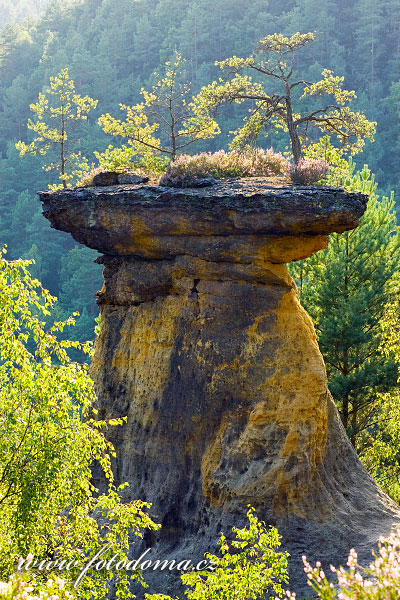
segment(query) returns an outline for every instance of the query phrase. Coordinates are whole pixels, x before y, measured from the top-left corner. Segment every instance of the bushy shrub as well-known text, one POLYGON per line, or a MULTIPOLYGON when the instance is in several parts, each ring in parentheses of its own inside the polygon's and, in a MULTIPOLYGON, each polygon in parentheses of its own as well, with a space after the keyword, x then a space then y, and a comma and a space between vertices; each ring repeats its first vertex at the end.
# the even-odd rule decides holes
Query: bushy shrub
POLYGON ((95 151, 94 153, 103 171, 110 171, 120 173, 133 170, 141 175, 157 178, 166 170, 170 161, 169 157, 158 156, 152 151, 144 147, 140 154, 131 146, 116 147, 109 145, 107 149, 102 153, 95 151))
MULTIPOLYGON (((249 522, 248 526, 242 529, 232 528, 236 537, 230 542, 223 534, 219 541, 221 557, 206 553, 205 557, 216 567, 213 571, 193 571, 182 574, 181 579, 183 583, 193 589, 185 591, 185 596, 190 600, 230 600, 234 598, 250 600, 257 600, 265 597, 278 599, 283 597, 296 598, 290 592, 286 592, 282 586, 288 582, 287 561, 288 553, 276 550, 280 547, 280 537, 277 530, 271 526, 267 531, 264 523, 258 520, 253 509, 249 508, 247 515, 249 522)), ((160 594, 150 595, 146 594, 146 600, 174 600, 170 597, 160 594)))
POLYGON ((136 153, 133 147, 124 145, 121 147, 116 147, 109 145, 104 152, 101 153, 97 151, 94 152, 99 164, 103 171, 110 171, 120 173, 130 169, 132 164, 132 161, 136 153))
POLYGON ((337 581, 333 583, 328 581, 319 561, 314 568, 308 562, 305 556, 303 560, 309 584, 322 600, 351 600, 355 599, 362 600, 397 600, 400 596, 400 530, 396 533, 392 533, 388 538, 380 537, 378 547, 378 554, 373 552, 374 559, 367 568, 359 566, 357 552, 352 548, 347 561, 348 570, 342 567, 337 569, 331 565, 331 571, 337 576, 337 581))
POLYGON ((76 185, 79 187, 92 186, 94 176, 100 173, 109 171, 119 173, 135 171, 135 173, 141 176, 146 176, 150 177, 154 180, 158 179, 163 172, 167 169, 169 162, 169 158, 165 157, 158 157, 150 154, 142 157, 138 161, 131 160, 131 156, 124 154, 123 149, 112 148, 111 145, 103 154, 95 153, 99 159, 99 166, 95 167, 94 163, 91 164, 91 167, 82 173, 76 185))
POLYGON ((195 155, 181 155, 173 162, 159 180, 159 185, 175 187, 189 187, 193 184, 198 184, 199 180, 209 178, 219 179, 237 177, 261 177, 284 174, 289 166, 288 160, 280 153, 276 153, 271 149, 256 149, 241 153, 234 151, 230 152, 220 151, 213 153, 203 153, 195 155))
POLYGON ((91 168, 90 170, 85 172, 77 183, 77 187, 93 186, 93 178, 98 174, 104 171, 104 170, 101 166, 95 167, 93 163, 92 162, 91 168))
POLYGON ((293 183, 301 185, 311 185, 322 179, 326 176, 329 166, 325 161, 317 159, 302 159, 295 165, 290 165, 288 172, 293 183))
MULTIPOLYGON (((81 568, 82 562, 92 560, 99 551, 105 549, 101 560, 110 560, 115 554, 122 560, 128 560, 128 553, 135 540, 149 529, 158 529, 147 514, 149 505, 140 501, 124 502, 121 493, 125 485, 116 488, 111 466, 115 451, 103 432, 110 426, 122 425, 123 419, 94 420, 95 412, 93 405, 96 399, 93 383, 88 374, 88 365, 71 362, 67 352, 71 348, 90 353, 90 345, 58 338, 75 321, 71 318, 47 324, 57 316, 53 311, 55 300, 27 270, 32 261, 16 260, 8 261, 4 258, 5 250, 0 250, 0 412, 1 416, 0 439, 0 577, 4 582, 14 573, 17 564, 25 571, 27 564, 18 562, 31 555, 40 563, 45 560, 47 577, 58 559, 73 562, 62 574, 67 586, 75 582, 80 572, 85 573, 79 585, 79 598, 103 600, 114 587, 119 600, 131 598, 127 572, 95 569, 84 572, 81 568), (104 482, 104 488, 101 492, 93 485, 93 465, 104 482)), ((141 571, 136 571, 131 574, 141 582, 141 571)), ((52 594, 52 600, 62 600, 61 594, 52 594)))

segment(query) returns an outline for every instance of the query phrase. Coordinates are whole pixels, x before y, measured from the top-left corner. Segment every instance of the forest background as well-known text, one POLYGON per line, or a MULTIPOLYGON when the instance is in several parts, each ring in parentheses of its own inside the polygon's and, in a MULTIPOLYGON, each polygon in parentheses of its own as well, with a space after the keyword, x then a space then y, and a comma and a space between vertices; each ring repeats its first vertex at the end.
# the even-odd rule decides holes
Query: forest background
MULTIPOLYGON (((358 159, 358 166, 367 163, 375 174, 382 193, 400 189, 400 179, 397 166, 400 161, 400 4, 394 0, 381 1, 361 0, 352 5, 341 0, 285 0, 278 2, 255 0, 251 3, 233 0, 77 0, 69 2, 38 0, 0 0, 0 241, 8 245, 8 258, 35 258, 33 272, 58 299, 57 317, 64 318, 76 310, 80 313, 74 335, 81 341, 94 338, 94 319, 97 315, 95 292, 101 287, 101 267, 93 262, 97 253, 75 243, 68 234, 52 231, 42 215, 36 191, 47 187, 50 175, 42 170, 40 157, 29 157, 21 160, 15 146, 16 141, 27 139, 26 123, 30 116, 29 104, 36 101, 38 93, 48 85, 49 77, 67 66, 78 93, 98 99, 98 106, 80 128, 76 147, 94 163, 93 151, 105 149, 111 142, 96 122, 100 114, 108 112, 119 117, 119 103, 135 104, 141 100, 140 91, 142 87, 149 89, 154 82, 153 71, 160 72, 165 61, 170 60, 176 49, 184 56, 194 93, 221 75, 214 62, 233 55, 247 56, 261 37, 277 31, 289 36, 297 31, 316 33, 317 41, 296 57, 296 69, 305 79, 318 80, 323 69, 328 68, 345 77, 344 87, 356 90, 358 98, 353 104, 353 110, 362 109, 368 118, 378 122, 375 144, 368 143, 358 159)), ((229 132, 240 126, 249 107, 235 105, 226 110, 219 122, 223 132, 214 139, 197 143, 191 152, 228 148, 229 132)), ((284 151, 287 145, 286 137, 277 135, 261 140, 261 145, 284 151)))
MULTIPOLYGON (((120 117, 119 104, 133 105, 141 101, 141 88, 150 89, 156 81, 154 72, 163 72, 163 64, 179 52, 186 60, 187 78, 193 82, 193 95, 222 74, 214 62, 230 56, 248 56, 260 38, 273 33, 315 32, 316 41, 296 55, 295 74, 306 80, 318 81, 324 68, 344 76, 344 87, 358 93, 351 109, 365 111, 367 118, 378 123, 374 144, 367 143, 363 152, 355 157, 357 165, 350 189, 361 189, 370 195, 369 210, 357 231, 332 237, 329 251, 293 266, 302 301, 312 315, 328 370, 329 383, 348 433, 367 467, 394 499, 399 500, 400 397, 398 383, 400 356, 400 301, 393 302, 399 290, 400 245, 390 199, 378 203, 376 198, 400 192, 400 4, 394 0, 359 0, 352 4, 339 0, 254 0, 250 3, 231 0, 0 0, 0 246, 8 244, 7 259, 28 258, 36 261, 29 269, 58 300, 50 319, 63 320, 76 310, 80 313, 75 329, 64 334, 82 341, 93 339, 97 308, 94 295, 101 286, 101 266, 95 263, 96 252, 76 244, 70 236, 51 229, 41 210, 36 191, 54 183, 54 176, 42 169, 42 156, 26 156, 22 161, 15 142, 32 140, 26 121, 32 116, 29 107, 49 85, 49 78, 67 67, 78 94, 92 96, 99 104, 76 129, 75 149, 95 163, 93 151, 104 151, 110 143, 119 144, 106 135, 96 121, 104 112, 120 117), (371 170, 380 186, 376 191, 371 170)), ((222 131, 217 138, 197 142, 189 151, 194 152, 228 149, 232 131, 239 127, 248 113, 248 105, 232 104, 220 112, 218 121, 222 131)), ((289 144, 284 132, 271 131, 257 142, 263 147, 286 153, 289 144)), ((37 512, 56 518, 63 510, 49 499, 37 512)), ((24 478, 23 503, 33 480, 39 490, 35 469, 24 478)), ((61 469, 60 489, 69 491, 69 481, 77 478, 61 469)), ((29 514, 32 534, 40 538, 37 513, 29 514)), ((29 394, 30 373, 23 373, 21 388, 29 394)), ((53 395, 44 387, 46 401, 54 409, 53 395)), ((23 544, 28 543, 26 523, 21 521, 23 544)), ((69 450, 62 444, 64 455, 56 449, 53 454, 60 461, 69 450)), ((48 462, 47 448, 52 449, 45 438, 44 465, 48 462)), ((84 361, 85 355, 72 349, 73 357, 84 361)), ((77 530, 78 541, 87 534, 83 527, 77 530)), ((85 424, 77 413, 76 419, 86 434, 85 424)), ((4 449, 11 447, 5 434, 2 439, 4 449)), ((16 462, 17 481, 21 480, 20 465, 16 462)), ((82 458, 94 451, 88 444, 82 458)), ((8 399, 7 387, 3 386, 3 401, 8 399)), ((46 428, 28 427, 33 434, 46 428)), ((43 519, 43 528, 49 528, 50 520, 43 519)), ((11 545, 3 534, 6 552, 11 545)), ((69 495, 59 495, 62 501, 69 502, 69 495)), ((10 420, 13 441, 15 420, 10 420)), ((51 419, 47 404, 43 412, 51 419)), ((2 530, 10 530, 5 519, 2 530)), ((48 468, 39 471, 45 478, 48 468)))

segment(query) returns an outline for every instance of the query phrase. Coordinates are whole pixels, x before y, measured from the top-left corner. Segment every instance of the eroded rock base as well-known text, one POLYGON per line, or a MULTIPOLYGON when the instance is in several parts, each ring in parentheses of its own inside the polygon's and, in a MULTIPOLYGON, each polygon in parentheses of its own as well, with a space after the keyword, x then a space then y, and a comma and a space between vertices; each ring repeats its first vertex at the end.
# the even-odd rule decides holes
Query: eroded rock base
MULTIPOLYGON (((295 288, 285 266, 261 260, 248 264, 208 260, 181 255, 167 261, 104 256, 104 284, 99 296, 103 327, 97 343, 92 370, 99 397, 100 418, 128 416, 125 426, 108 430, 117 451, 116 477, 118 482, 129 481, 128 498, 140 498, 152 503, 151 515, 163 528, 147 541, 157 557, 200 560, 205 551, 214 551, 221 531, 228 535, 232 527, 245 524, 247 505, 253 505, 264 522, 277 526, 283 537, 283 547, 291 553, 291 589, 304 596, 309 592, 302 569, 301 554, 333 564, 344 563, 349 549, 356 546, 361 556, 369 557, 372 545, 400 519, 399 510, 365 472, 347 438, 328 390, 324 363, 317 345, 312 322, 298 301, 295 288)), ((153 575, 151 592, 175 593, 178 580, 157 574, 153 575)))

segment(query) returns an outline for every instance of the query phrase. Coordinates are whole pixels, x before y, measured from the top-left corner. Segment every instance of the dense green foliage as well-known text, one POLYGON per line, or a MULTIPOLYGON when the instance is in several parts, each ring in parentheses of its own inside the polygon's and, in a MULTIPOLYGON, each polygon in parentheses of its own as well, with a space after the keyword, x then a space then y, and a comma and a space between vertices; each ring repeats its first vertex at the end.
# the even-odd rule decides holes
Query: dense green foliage
MULTIPOLYGON (((300 76, 313 81, 320 79, 324 67, 345 76, 344 87, 356 90, 358 98, 353 101, 354 110, 365 109, 369 119, 378 121, 375 145, 366 145, 362 160, 368 163, 386 190, 398 187, 398 165, 400 157, 400 47, 398 43, 400 28, 400 7, 393 1, 377 4, 367 0, 357 0, 354 5, 338 0, 333 3, 320 0, 317 5, 309 0, 286 0, 269 4, 262 0, 246 3, 235 0, 120 0, 73 0, 69 2, 52 1, 39 22, 3 28, 0 39, 0 240, 8 244, 11 257, 29 256, 37 258, 45 286, 57 297, 70 286, 63 276, 85 279, 85 273, 90 272, 94 288, 101 285, 101 267, 91 265, 96 253, 83 252, 80 261, 75 261, 79 274, 62 270, 62 260, 76 246, 68 235, 50 230, 40 211, 35 192, 48 186, 48 174, 42 172, 39 157, 28 157, 22 162, 14 145, 19 139, 28 142, 26 124, 30 114, 29 105, 36 101, 38 92, 48 86, 49 78, 67 67, 79 93, 99 100, 98 107, 77 131, 76 151, 80 151, 92 162, 94 150, 105 151, 110 143, 117 144, 101 130, 96 121, 102 113, 118 116, 120 103, 131 106, 142 102, 141 89, 151 90, 155 82, 151 74, 156 70, 161 74, 164 62, 173 59, 175 49, 186 59, 187 79, 192 82, 194 93, 220 76, 220 70, 213 62, 230 56, 247 57, 260 39, 276 31, 289 36, 297 32, 315 31, 316 41, 297 54, 295 69, 300 76), (97 284, 93 279, 97 268, 97 284)), ((230 139, 227 134, 239 127, 248 114, 246 105, 231 105, 218 115, 223 133, 214 139, 193 144, 193 152, 209 151, 226 148, 230 139)), ((64 293, 57 306, 60 316, 69 314, 72 310, 87 311, 78 323, 84 339, 92 337, 96 310, 92 287, 78 303, 64 293)), ((286 136, 272 132, 265 145, 283 151, 287 143, 286 136)), ((3 13, 19 5, 12 0, 2 0, 3 13)))
MULTIPOLYGON (((375 419, 372 427, 366 433, 368 437, 366 446, 363 452, 363 461, 369 471, 388 494, 400 504, 400 384, 400 374, 398 384, 386 393, 378 395, 375 412, 375 419)), ((380 349, 380 354, 400 364, 400 298, 398 294, 386 307, 381 323, 382 331, 382 341, 380 349)))
MULTIPOLYGON (((287 552, 277 550, 280 546, 280 536, 275 528, 271 527, 267 530, 265 524, 257 519, 253 509, 249 508, 247 515, 249 522, 248 526, 241 529, 233 527, 233 532, 236 536, 231 542, 222 534, 218 542, 220 549, 220 556, 206 553, 206 557, 216 568, 212 571, 195 571, 182 574, 180 579, 188 588, 185 594, 191 600, 233 600, 237 599, 256 600, 263 598, 282 598, 286 593, 283 585, 288 583, 289 579, 288 575, 287 552)), ((173 600, 170 596, 157 595, 146 595, 146 600, 173 600)))
MULTIPOLYGON (((0 491, 0 576, 3 580, 13 573, 20 558, 26 558, 30 553, 38 561, 73 560, 79 564, 62 573, 71 588, 85 562, 110 543, 102 558, 109 559, 116 554, 120 560, 128 557, 129 548, 135 536, 142 536, 142 530, 158 528, 146 514, 147 504, 140 501, 121 504, 119 490, 114 488, 110 461, 115 452, 102 433, 106 426, 121 426, 121 421, 100 422, 90 418, 94 396, 93 384, 88 375, 87 366, 71 362, 66 351, 70 346, 78 347, 78 342, 58 341, 56 335, 73 321, 57 322, 50 328, 46 328, 44 318, 50 314, 54 300, 28 272, 26 261, 7 262, 1 252, 0 257, 0 491), (92 481, 92 466, 97 463, 104 478, 104 493, 95 488, 92 481)), ((82 580, 79 589, 79 597, 104 598, 116 573, 91 569, 82 580)), ((129 596, 129 572, 119 571, 115 583, 119 598, 129 596)), ((39 575, 37 585, 44 584, 39 575)))
POLYGON ((16 23, 23 20, 34 17, 38 17, 45 8, 49 0, 0 0, 0 27, 2 27, 12 23, 16 23))
POLYGON ((355 165, 349 165, 346 180, 342 181, 347 189, 363 191, 369 195, 368 207, 355 230, 330 236, 328 249, 317 253, 308 259, 292 264, 291 270, 297 282, 302 303, 313 319, 316 329, 320 348, 326 363, 330 389, 338 407, 347 433, 361 455, 371 444, 373 437, 371 427, 376 426, 381 406, 381 394, 393 389, 397 382, 397 369, 392 353, 382 352, 383 333, 382 322, 387 305, 399 294, 400 243, 393 199, 377 197, 374 180, 366 166, 361 172, 351 173, 355 165))

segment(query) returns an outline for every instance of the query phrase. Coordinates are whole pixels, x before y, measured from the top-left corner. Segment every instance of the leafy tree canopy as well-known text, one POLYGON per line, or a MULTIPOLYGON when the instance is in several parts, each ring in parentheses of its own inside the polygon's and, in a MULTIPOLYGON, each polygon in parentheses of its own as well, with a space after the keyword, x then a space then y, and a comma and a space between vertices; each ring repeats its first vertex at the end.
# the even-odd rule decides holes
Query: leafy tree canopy
MULTIPOLYGON (((123 146, 128 160, 137 154, 146 156, 155 152, 165 154, 174 160, 179 152, 198 140, 211 138, 219 132, 218 126, 214 120, 207 115, 197 116, 193 111, 193 106, 191 102, 191 85, 188 81, 184 66, 185 62, 180 53, 176 52, 174 60, 165 63, 163 75, 152 74, 156 82, 151 91, 141 90, 144 101, 133 106, 120 104, 121 110, 126 111, 127 117, 125 121, 116 119, 109 114, 103 114, 99 119, 99 123, 106 133, 123 137, 128 139, 129 147, 123 146), (156 133, 161 139, 155 137, 156 133)), ((95 153, 101 164, 104 160, 115 156, 118 151, 110 147, 105 154, 95 153)))
POLYGON ((289 133, 294 162, 298 163, 302 156, 302 147, 309 138, 310 130, 315 128, 337 136, 341 147, 355 153, 361 150, 364 144, 364 137, 373 140, 376 123, 368 121, 363 113, 350 110, 349 104, 356 96, 355 92, 342 89, 344 77, 335 76, 331 70, 324 69, 322 73, 323 79, 314 83, 296 78, 295 63, 295 53, 315 39, 312 33, 301 34, 297 33, 288 38, 280 34, 271 34, 260 40, 259 44, 252 54, 246 58, 233 57, 216 63, 226 72, 227 77, 202 88, 195 101, 195 111, 204 118, 210 115, 223 103, 241 103, 245 101, 252 101, 252 107, 243 127, 236 131, 232 146, 237 148, 254 141, 267 124, 272 123, 289 133), (323 106, 302 112, 296 98, 299 94, 299 89, 302 93, 300 99, 325 97, 332 99, 323 106), (254 79, 248 73, 254 73, 258 79, 254 79))
MULTIPOLYGON (((142 535, 144 530, 157 528, 146 513, 148 505, 140 501, 122 504, 119 491, 115 489, 110 465, 114 450, 102 433, 104 427, 121 424, 121 421, 100 422, 92 419, 94 395, 93 384, 88 375, 87 366, 71 362, 66 349, 73 347, 89 351, 89 347, 70 341, 57 341, 57 334, 74 321, 57 322, 46 331, 44 319, 52 309, 55 300, 28 272, 29 261, 7 261, 2 253, 0 257, 0 557, 0 577, 5 580, 14 570, 19 558, 32 553, 36 559, 48 561, 57 559, 76 560, 83 554, 90 559, 106 544, 110 543, 110 550, 102 556, 109 559, 116 553, 120 560, 127 558, 131 539, 142 535), (98 463, 107 484, 102 494, 93 486, 91 466, 98 463)), ((78 596, 84 598, 104 598, 115 572, 90 570, 78 588, 78 596)), ((116 587, 119 598, 130 597, 127 571, 118 571, 116 587)), ((80 571, 79 567, 63 573, 69 586, 75 581, 80 571)))
POLYGON ((91 109, 96 108, 98 102, 87 95, 83 97, 76 93, 74 83, 69 76, 68 69, 64 68, 58 75, 50 78, 50 88, 46 88, 46 93, 39 93, 39 101, 30 105, 31 111, 36 114, 36 121, 28 120, 28 128, 38 134, 29 145, 22 141, 15 143, 22 157, 27 152, 34 155, 38 154, 45 155, 54 146, 58 147, 58 159, 43 166, 47 170, 57 170, 62 183, 58 185, 51 185, 50 189, 56 190, 60 187, 67 188, 67 183, 80 177, 83 171, 88 169, 87 160, 78 152, 72 152, 67 148, 70 144, 72 131, 77 122, 87 119, 87 115, 91 109), (55 105, 50 101, 55 100, 55 105))

